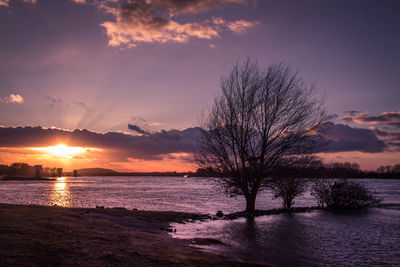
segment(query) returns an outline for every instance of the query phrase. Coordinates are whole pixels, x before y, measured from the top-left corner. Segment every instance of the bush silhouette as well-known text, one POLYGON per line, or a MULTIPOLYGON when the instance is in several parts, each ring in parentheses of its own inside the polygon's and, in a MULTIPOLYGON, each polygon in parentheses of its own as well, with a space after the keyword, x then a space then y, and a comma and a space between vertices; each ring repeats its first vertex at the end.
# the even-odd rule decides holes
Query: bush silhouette
POLYGON ((377 205, 380 201, 380 199, 376 198, 368 188, 364 184, 346 179, 334 180, 321 179, 316 181, 312 188, 311 194, 317 199, 319 206, 334 209, 345 209, 369 207, 377 205))

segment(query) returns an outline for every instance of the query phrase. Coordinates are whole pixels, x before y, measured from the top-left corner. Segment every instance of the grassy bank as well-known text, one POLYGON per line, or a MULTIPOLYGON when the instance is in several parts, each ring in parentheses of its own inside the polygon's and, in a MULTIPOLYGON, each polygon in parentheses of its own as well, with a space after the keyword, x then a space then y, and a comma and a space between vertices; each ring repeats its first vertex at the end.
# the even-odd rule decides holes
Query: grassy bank
POLYGON ((203 215, 173 212, 132 211, 122 209, 97 209, 53 207, 0 204, 0 266, 58 266, 62 265, 95 266, 113 265, 120 266, 147 265, 157 266, 164 265, 212 265, 233 266, 252 265, 248 263, 237 262, 202 253, 189 245, 193 240, 181 240, 171 238, 167 231, 170 222, 180 222, 190 219, 203 219, 203 215))

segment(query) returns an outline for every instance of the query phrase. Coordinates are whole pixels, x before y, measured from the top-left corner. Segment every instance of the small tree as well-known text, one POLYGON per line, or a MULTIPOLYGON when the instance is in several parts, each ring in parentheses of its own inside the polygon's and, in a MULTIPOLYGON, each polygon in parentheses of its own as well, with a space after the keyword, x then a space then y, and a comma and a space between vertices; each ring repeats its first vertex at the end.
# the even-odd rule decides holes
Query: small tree
POLYGON ((248 60, 243 64, 237 63, 227 76, 223 78, 221 84, 222 94, 216 98, 214 104, 204 122, 202 129, 202 135, 196 157, 199 167, 204 169, 211 170, 214 175, 218 176, 218 180, 230 195, 243 195, 246 200, 246 211, 251 213, 255 211, 255 203, 258 192, 268 186, 271 171, 277 166, 286 166, 295 164, 315 151, 316 143, 312 135, 327 119, 321 100, 314 96, 312 88, 307 87, 297 73, 292 71, 291 67, 285 64, 277 64, 262 68, 248 60))
POLYGON ((360 183, 346 179, 335 180, 321 179, 316 181, 312 188, 312 195, 317 199, 319 206, 324 207, 335 209, 352 208, 358 208, 374 206, 380 202, 380 199, 374 197, 368 188, 364 185, 360 183))
POLYGON ((300 195, 306 191, 307 185, 307 181, 305 178, 291 177, 283 177, 281 178, 275 179, 271 182, 270 186, 271 190, 274 194, 274 198, 281 198, 283 202, 283 208, 290 209, 294 203, 294 198, 300 195))

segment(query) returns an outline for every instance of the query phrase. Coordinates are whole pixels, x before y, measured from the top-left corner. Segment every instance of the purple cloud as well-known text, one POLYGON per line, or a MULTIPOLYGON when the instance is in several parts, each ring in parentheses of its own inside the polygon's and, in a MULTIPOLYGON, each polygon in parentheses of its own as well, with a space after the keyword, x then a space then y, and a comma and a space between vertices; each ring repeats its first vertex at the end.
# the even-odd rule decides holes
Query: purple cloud
POLYGON ((350 112, 349 111, 349 115, 347 115, 343 116, 342 119, 348 122, 353 122, 359 124, 376 124, 389 125, 393 126, 400 127, 400 111, 396 112, 384 112, 379 115, 376 116, 370 115, 368 113, 350 112))
POLYGON ((323 152, 333 152, 356 151, 374 153, 382 152, 386 149, 387 145, 384 141, 380 140, 377 136, 375 131, 370 129, 354 128, 347 125, 341 124, 335 124, 330 121, 327 125, 327 132, 319 136, 327 145, 323 150, 323 152))
MULTIPOLYGON (((0 127, 0 147, 13 147, 17 148, 30 147, 40 147, 52 145, 59 143, 65 143, 71 146, 93 147, 98 148, 105 149, 107 153, 112 154, 113 159, 127 160, 128 158, 145 159, 151 159, 156 160, 173 153, 192 153, 196 148, 201 135, 201 128, 189 128, 182 130, 164 130, 152 133, 144 131, 139 127, 135 125, 130 125, 129 128, 138 132, 142 132, 142 135, 133 135, 116 132, 99 133, 86 130, 76 129, 72 131, 68 131, 59 129, 35 127, 20 127, 12 128, 0 127)), ((389 144, 376 137, 384 134, 374 129, 369 129, 353 128, 349 126, 341 124, 328 123, 328 131, 323 134, 318 134, 317 138, 328 145, 320 152, 330 152, 357 151, 375 153, 382 152, 386 150, 389 144)), ((394 140, 387 141, 393 142, 394 140)))
POLYGON ((140 159, 162 159, 163 156, 172 153, 191 153, 195 148, 200 135, 200 128, 190 128, 183 130, 175 130, 163 131, 146 135, 136 136, 117 132, 99 133, 86 130, 76 129, 72 131, 68 131, 59 129, 35 127, 14 127, 6 128, 4 127, 0 129, 0 147, 40 147, 52 145, 59 143, 65 143, 71 146, 94 147, 108 150, 108 153, 112 153, 114 158, 117 157, 122 160, 126 160, 128 157, 140 159))

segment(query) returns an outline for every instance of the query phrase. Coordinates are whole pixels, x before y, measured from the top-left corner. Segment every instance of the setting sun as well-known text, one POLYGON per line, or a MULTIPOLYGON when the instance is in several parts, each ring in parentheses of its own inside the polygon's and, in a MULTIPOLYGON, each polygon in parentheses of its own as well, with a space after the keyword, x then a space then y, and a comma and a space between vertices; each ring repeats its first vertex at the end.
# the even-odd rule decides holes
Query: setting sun
POLYGON ((31 148, 31 149, 45 152, 54 156, 67 158, 71 158, 76 155, 84 152, 88 149, 81 147, 72 147, 62 144, 58 144, 60 145, 45 147, 31 148))

